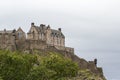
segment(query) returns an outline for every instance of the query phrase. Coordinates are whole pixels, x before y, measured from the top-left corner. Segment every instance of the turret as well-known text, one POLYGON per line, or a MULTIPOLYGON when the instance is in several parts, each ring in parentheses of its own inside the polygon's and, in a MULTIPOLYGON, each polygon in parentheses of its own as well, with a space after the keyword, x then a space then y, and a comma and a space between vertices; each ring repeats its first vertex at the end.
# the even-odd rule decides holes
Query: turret
POLYGON ((6 29, 4 29, 4 32, 6 32, 6 29))

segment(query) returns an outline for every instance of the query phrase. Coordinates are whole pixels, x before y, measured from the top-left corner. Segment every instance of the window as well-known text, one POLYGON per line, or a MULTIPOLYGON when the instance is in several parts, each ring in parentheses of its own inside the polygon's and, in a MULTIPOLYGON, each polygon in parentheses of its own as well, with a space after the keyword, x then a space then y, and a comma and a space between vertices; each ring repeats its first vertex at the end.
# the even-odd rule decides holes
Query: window
POLYGON ((35 32, 33 30, 32 34, 33 32, 33 40, 35 37, 35 32))
POLYGON ((57 44, 59 44, 59 39, 57 35, 57 44))
POLYGON ((22 33, 20 32, 18 32, 18 38, 21 38, 22 37, 22 33))
POLYGON ((44 40, 44 33, 42 33, 41 36, 42 40, 44 40))
POLYGON ((39 34, 39 39, 41 39, 41 34, 39 34))

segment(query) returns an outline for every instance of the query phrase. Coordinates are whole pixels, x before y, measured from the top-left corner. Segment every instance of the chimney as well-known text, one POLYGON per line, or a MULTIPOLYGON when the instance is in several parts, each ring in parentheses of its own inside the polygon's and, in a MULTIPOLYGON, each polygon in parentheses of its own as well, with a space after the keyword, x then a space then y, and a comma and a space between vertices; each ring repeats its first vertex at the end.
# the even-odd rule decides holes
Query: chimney
POLYGON ((59 28, 58 29, 61 33, 61 28, 59 28))
POLYGON ((34 22, 33 23, 32 21, 31 26, 34 26, 34 22))
POLYGON ((14 29, 13 32, 14 34, 16 31, 16 29, 14 29))
POLYGON ((43 30, 45 26, 44 24, 40 24, 40 28, 41 26, 43 30))
POLYGON ((4 29, 4 32, 6 32, 6 29, 4 29))
POLYGON ((40 24, 41 28, 42 27, 46 26, 44 24, 40 24))
POLYGON ((47 29, 50 29, 50 25, 49 26, 48 24, 47 29))

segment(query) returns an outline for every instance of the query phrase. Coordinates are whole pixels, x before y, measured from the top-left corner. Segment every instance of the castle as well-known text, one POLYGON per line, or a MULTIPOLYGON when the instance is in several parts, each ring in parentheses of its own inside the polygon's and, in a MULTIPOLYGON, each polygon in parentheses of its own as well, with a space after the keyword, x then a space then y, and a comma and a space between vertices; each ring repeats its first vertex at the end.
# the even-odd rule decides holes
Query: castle
POLYGON ((57 49, 58 50, 64 51, 72 53, 74 53, 74 48, 66 47, 65 44, 65 37, 63 33, 62 32, 61 28, 58 28, 58 30, 51 29, 51 27, 49 25, 47 26, 43 24, 40 24, 40 26, 37 26, 33 23, 31 23, 31 27, 27 34, 20 28, 16 30, 17 29, 11 30, 7 30, 5 29, 0 31, 0 49, 6 49, 14 51, 15 50, 20 50, 24 51, 29 50, 27 51, 34 50, 39 50, 43 49, 42 50, 46 49, 50 47, 53 47, 57 49))
POLYGON ((65 46, 65 37, 63 33, 62 32, 61 28, 58 28, 58 30, 51 29, 51 27, 49 25, 47 26, 43 24, 42 24, 39 26, 37 26, 33 23, 31 23, 31 25, 30 29, 27 34, 20 28, 16 30, 15 29, 13 30, 9 30, 3 29, 5 30, 0 30, 0 49, 5 50, 7 50, 16 51, 16 50, 25 52, 29 53, 33 53, 32 51, 36 50, 45 51, 53 50, 57 50, 57 52, 63 52, 62 54, 66 57, 67 57, 78 63, 79 67, 82 69, 88 69, 94 73, 103 76, 103 73, 102 68, 98 67, 97 66, 97 59, 93 60, 95 61, 90 61, 88 62, 81 58, 80 58, 74 54, 74 48, 68 47, 65 46))

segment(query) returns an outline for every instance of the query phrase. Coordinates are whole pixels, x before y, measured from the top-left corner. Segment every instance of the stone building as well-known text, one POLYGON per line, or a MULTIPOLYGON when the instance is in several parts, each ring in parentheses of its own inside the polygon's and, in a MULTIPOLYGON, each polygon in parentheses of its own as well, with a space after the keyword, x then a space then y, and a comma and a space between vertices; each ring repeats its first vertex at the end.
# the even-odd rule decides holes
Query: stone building
POLYGON ((5 30, 0 31, 0 49, 10 49, 11 50, 16 49, 15 44, 15 34, 16 30, 9 30, 3 29, 5 30))
POLYGON ((15 28, 14 30, 7 30, 5 29, 0 31, 0 49, 5 49, 12 50, 16 50, 16 48, 17 44, 15 44, 19 41, 20 41, 24 40, 25 42, 26 36, 25 38, 25 34, 21 28, 19 28, 16 32, 15 28))
POLYGON ((24 31, 19 27, 20 28, 16 31, 15 35, 16 33, 16 40, 21 41, 25 41, 26 39, 26 35, 24 31))
POLYGON ((5 30, 0 31, 0 49, 18 50, 26 50, 41 49, 45 49, 49 47, 55 47, 56 49, 69 52, 74 53, 74 49, 69 47, 65 47, 65 37, 61 30, 61 28, 58 28, 58 30, 52 29, 51 28, 49 25, 47 26, 43 24, 40 24, 40 26, 37 26, 33 23, 31 23, 31 27, 28 33, 27 32, 27 36, 26 38, 26 33, 20 28, 17 30, 9 30, 3 29, 5 30))
POLYGON ((39 26, 35 26, 34 23, 31 23, 31 27, 28 33, 27 34, 27 39, 32 40, 38 40, 45 41, 47 45, 56 46, 65 46, 65 37, 61 31, 61 28, 58 28, 58 30, 51 29, 49 25, 47 26, 43 24, 42 24, 39 26))

